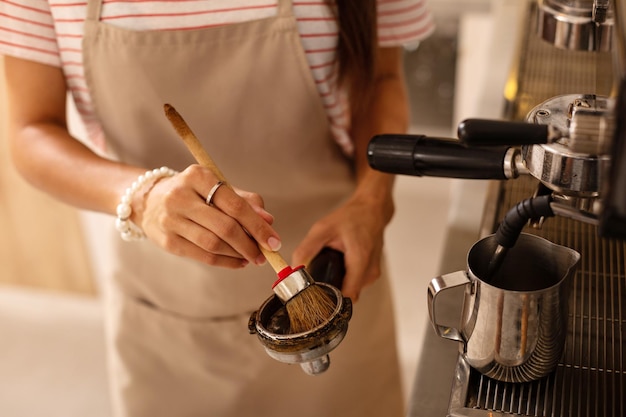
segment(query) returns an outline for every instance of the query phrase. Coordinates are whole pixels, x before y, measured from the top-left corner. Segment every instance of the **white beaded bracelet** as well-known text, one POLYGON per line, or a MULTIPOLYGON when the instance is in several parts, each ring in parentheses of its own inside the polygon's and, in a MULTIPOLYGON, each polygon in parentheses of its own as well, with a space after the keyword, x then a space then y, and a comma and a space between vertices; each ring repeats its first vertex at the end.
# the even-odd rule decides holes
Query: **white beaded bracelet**
POLYGON ((147 171, 141 175, 133 182, 131 186, 126 189, 116 210, 117 216, 115 224, 116 228, 120 233, 123 240, 128 241, 143 240, 146 236, 142 229, 130 220, 132 212, 131 202, 135 193, 149 182, 154 181, 160 178, 174 176, 178 172, 167 167, 162 167, 147 171))

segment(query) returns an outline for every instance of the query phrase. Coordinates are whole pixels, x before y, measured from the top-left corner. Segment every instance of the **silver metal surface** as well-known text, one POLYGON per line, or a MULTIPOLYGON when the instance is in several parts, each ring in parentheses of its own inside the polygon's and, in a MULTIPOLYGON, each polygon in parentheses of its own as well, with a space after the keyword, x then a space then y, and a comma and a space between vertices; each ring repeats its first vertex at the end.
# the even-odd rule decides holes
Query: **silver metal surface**
POLYGON ((571 249, 530 234, 522 234, 513 248, 509 250, 500 268, 487 282, 483 279, 497 243, 494 235, 483 238, 470 249, 468 256, 468 270, 451 273, 433 279, 429 288, 429 310, 433 326, 441 337, 464 342, 462 359, 483 374, 500 381, 517 382, 527 382, 541 378, 552 372, 561 356, 565 342, 568 294, 570 279, 580 258, 579 254, 571 249), (460 329, 438 325, 435 313, 437 296, 440 292, 458 286, 466 286, 460 329))
POLYGON ((560 144, 552 144, 548 145, 536 145, 524 146, 522 152, 525 164, 530 174, 540 180, 549 188, 559 193, 567 195, 575 195, 581 197, 595 197, 600 194, 606 170, 610 161, 610 157, 572 153, 567 147, 560 144))
POLYGON ((553 202, 549 205, 555 215, 583 222, 596 226, 598 226, 599 222, 598 213, 601 213, 601 201, 596 198, 580 198, 553 194, 553 202))
POLYGON ((569 146, 572 151, 594 155, 605 155, 609 153, 611 148, 611 144, 615 130, 615 100, 606 97, 593 95, 583 95, 585 96, 574 99, 570 106, 570 113, 569 146))
POLYGON ((615 17, 615 53, 614 53, 617 72, 623 76, 626 75, 626 5, 622 0, 613 2, 615 17))
POLYGON ((539 6, 537 20, 537 30, 541 38, 560 48, 587 51, 611 51, 613 23, 613 13, 609 7, 608 0, 538 0, 539 6))
MULTIPOLYGON (((539 104, 555 96, 574 93, 593 94, 611 97, 616 83, 615 67, 611 51, 598 51, 594 52, 560 49, 542 39, 536 34, 537 28, 536 18, 538 5, 536 1, 526 0, 528 6, 521 29, 518 52, 518 61, 510 73, 505 92, 506 106, 504 113, 505 118, 513 120, 524 120, 530 111, 539 104)), ((626 63, 626 46, 624 46, 624 59, 626 63)), ((625 5, 618 3, 618 9, 625 5)))
POLYGON ((520 149, 514 147, 510 147, 506 152, 503 163, 503 169, 506 179, 515 179, 520 175, 529 173, 527 169, 523 162, 520 149))
POLYGON ((273 288, 274 293, 284 302, 288 301, 300 292, 305 289, 310 285, 314 283, 314 279, 310 275, 305 268, 301 268, 295 270, 289 275, 276 284, 273 288))
POLYGON ((300 364, 302 370, 309 375, 316 375, 320 374, 324 372, 329 369, 330 363, 330 359, 329 355, 325 355, 318 357, 314 360, 310 361, 305 361, 300 364))
POLYGON ((596 197, 600 195, 611 157, 606 152, 606 134, 600 135, 601 131, 590 136, 587 127, 591 120, 596 120, 595 126, 611 125, 613 102, 605 98, 583 94, 569 94, 556 96, 538 105, 529 112, 526 120, 530 123, 552 125, 563 133, 563 138, 555 143, 523 146, 522 153, 524 163, 530 174, 541 181, 549 188, 561 194, 580 197, 596 197))

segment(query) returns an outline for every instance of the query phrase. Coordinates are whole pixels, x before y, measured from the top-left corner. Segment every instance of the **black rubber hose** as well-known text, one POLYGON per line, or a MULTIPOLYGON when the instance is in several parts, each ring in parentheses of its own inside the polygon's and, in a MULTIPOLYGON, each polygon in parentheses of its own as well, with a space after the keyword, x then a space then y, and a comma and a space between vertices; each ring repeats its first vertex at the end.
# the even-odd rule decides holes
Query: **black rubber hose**
POLYGON ((505 248, 510 248, 514 246, 524 227, 530 219, 538 219, 542 217, 552 217, 555 215, 550 205, 552 201, 551 195, 542 195, 542 196, 530 198, 522 201, 508 211, 498 228, 496 234, 496 240, 499 245, 505 248))

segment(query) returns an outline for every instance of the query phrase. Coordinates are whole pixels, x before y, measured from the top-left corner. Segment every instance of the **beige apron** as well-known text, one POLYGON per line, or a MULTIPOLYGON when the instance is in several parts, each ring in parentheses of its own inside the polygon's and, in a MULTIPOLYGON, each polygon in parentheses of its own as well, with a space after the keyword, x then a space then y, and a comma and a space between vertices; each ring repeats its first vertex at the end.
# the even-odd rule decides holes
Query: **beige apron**
MULTIPOLYGON (((262 194, 284 242, 280 253, 290 260, 292 251, 314 222, 342 202, 355 186, 350 165, 330 136, 328 120, 301 45, 290 0, 279 0, 277 17, 199 30, 133 31, 99 22, 102 0, 89 1, 83 48, 85 72, 94 105, 111 150, 121 161, 149 168, 165 165, 180 171, 194 161, 163 114, 163 103, 169 103, 178 109, 233 185, 262 194)), ((403 414, 388 282, 385 278, 366 290, 355 308, 346 340, 331 354, 331 370, 316 378, 304 374, 298 366, 285 365, 268 357, 258 340, 247 332, 247 318, 270 294, 275 275, 268 265, 236 271, 214 268, 165 253, 150 242, 127 243, 115 236, 116 254, 108 299, 108 334, 114 407, 118 416, 149 417, 170 416, 399 416, 403 414)))

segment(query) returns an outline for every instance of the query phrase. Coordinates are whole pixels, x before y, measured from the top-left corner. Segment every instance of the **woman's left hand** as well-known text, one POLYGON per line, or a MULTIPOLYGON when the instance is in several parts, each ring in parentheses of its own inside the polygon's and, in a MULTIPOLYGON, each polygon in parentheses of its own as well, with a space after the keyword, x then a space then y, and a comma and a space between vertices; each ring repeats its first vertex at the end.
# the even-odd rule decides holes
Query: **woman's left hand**
POLYGON ((407 132, 409 119, 408 108, 408 98, 404 80, 402 59, 403 53, 402 48, 378 48, 375 78, 368 89, 369 93, 367 100, 357 103, 350 103, 353 110, 351 133, 354 144, 354 167, 357 186, 354 193, 345 204, 315 223, 295 251, 293 257, 293 265, 306 264, 325 246, 344 252, 346 271, 342 291, 344 295, 356 301, 363 288, 380 277, 384 236, 384 232, 394 213, 393 192, 394 176, 374 170, 368 166, 367 151, 368 143, 374 135, 382 133, 407 132))
POLYGON ((392 175, 372 170, 368 165, 367 154, 368 143, 374 135, 381 133, 406 132, 408 128, 408 99, 404 80, 402 59, 403 53, 402 48, 378 48, 374 82, 370 86, 368 99, 360 103, 350 103, 353 109, 351 134, 354 144, 354 164, 357 186, 354 193, 347 202, 336 210, 315 223, 295 251, 293 257, 294 265, 306 264, 325 246, 344 252, 346 271, 342 291, 344 295, 356 301, 363 288, 380 277, 384 235, 385 228, 393 216, 394 208, 392 191, 394 180, 392 175))
POLYGON ((391 219, 394 210, 392 200, 387 198, 382 202, 356 193, 348 201, 337 209, 314 224, 293 254, 293 265, 308 264, 322 248, 326 246, 340 251, 344 253, 346 271, 342 291, 343 295, 357 301, 362 289, 380 277, 384 235, 385 228, 391 219))

